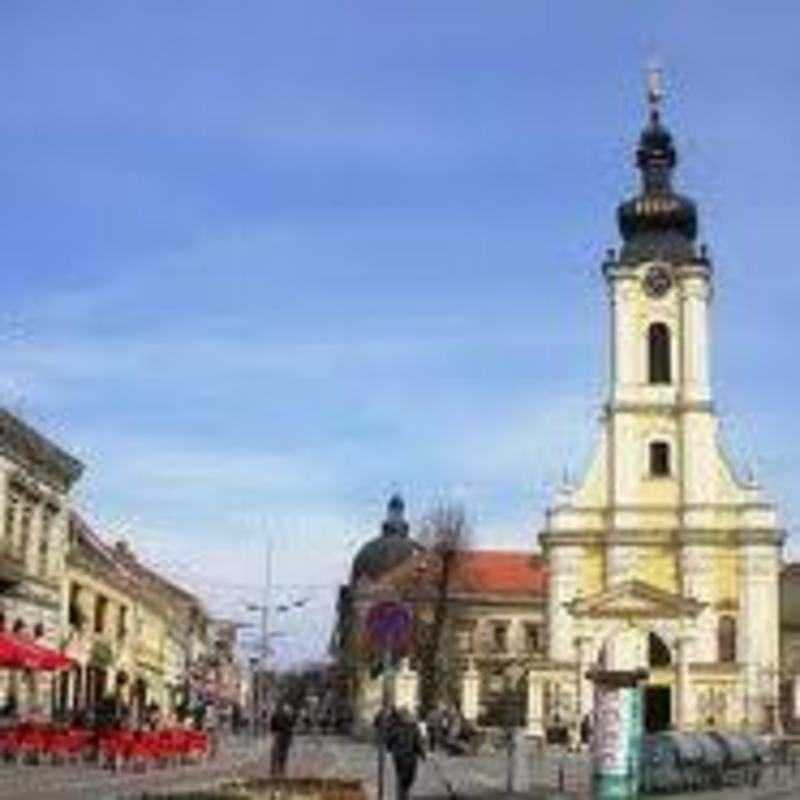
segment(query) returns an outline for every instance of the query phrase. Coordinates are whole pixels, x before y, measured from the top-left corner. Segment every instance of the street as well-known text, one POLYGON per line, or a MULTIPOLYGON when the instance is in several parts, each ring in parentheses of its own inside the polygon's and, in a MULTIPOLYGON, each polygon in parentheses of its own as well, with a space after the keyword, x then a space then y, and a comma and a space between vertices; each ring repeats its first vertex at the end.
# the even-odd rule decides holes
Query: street
MULTIPOLYGON (((148 793, 207 788, 233 778, 264 777, 267 772, 267 748, 263 740, 255 742, 248 738, 227 743, 219 758, 210 764, 132 772, 112 773, 94 766, 4 765, 0 768, 0 800, 132 800, 148 793)), ((436 753, 421 764, 412 795, 420 800, 448 797, 447 782, 460 798, 487 798, 508 797, 505 791, 507 763, 503 753, 469 757, 451 757, 436 753)), ((299 736, 293 749, 290 764, 290 775, 361 779, 370 799, 376 797, 376 759, 373 745, 337 737, 299 736)), ((717 792, 705 792, 669 796, 677 800, 780 800, 797 797, 800 792, 800 779, 786 770, 779 772, 769 768, 759 788, 732 788, 717 792)), ((536 772, 531 750, 526 750, 519 761, 516 788, 518 795, 553 800, 567 795, 533 789, 536 772)), ((387 775, 387 800, 394 797, 393 772, 390 765, 387 775)))

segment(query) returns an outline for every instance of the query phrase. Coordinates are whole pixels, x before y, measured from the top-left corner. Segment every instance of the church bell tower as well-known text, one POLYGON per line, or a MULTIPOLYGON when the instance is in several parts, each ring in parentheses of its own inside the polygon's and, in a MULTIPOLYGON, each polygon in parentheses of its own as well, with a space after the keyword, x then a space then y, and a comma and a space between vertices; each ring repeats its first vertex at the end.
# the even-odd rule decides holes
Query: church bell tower
POLYGON ((662 119, 660 76, 653 72, 649 83, 647 116, 634 156, 641 180, 640 192, 620 204, 616 217, 622 241, 618 252, 610 250, 602 267, 609 304, 609 385, 598 445, 586 475, 578 486, 564 486, 549 511, 539 540, 550 567, 548 609, 548 657, 552 668, 576 668, 574 713, 585 713, 592 699, 582 673, 597 660, 612 668, 651 668, 655 641, 660 663, 650 679, 659 682, 667 723, 681 729, 701 725, 708 691, 713 693, 715 714, 729 727, 758 727, 777 693, 778 641, 778 578, 783 537, 774 506, 753 481, 738 477, 720 446, 710 378, 710 312, 714 273, 706 248, 697 244, 698 214, 695 204, 672 185, 678 158, 673 138, 662 119))

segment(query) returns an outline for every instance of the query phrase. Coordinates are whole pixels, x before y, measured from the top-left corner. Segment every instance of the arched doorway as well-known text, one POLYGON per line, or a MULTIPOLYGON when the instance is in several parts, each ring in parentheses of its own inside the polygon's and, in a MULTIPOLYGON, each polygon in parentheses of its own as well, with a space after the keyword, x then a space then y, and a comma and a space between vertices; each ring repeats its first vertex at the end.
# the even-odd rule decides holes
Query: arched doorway
POLYGON ((629 671, 645 668, 649 674, 649 682, 642 687, 644 726, 647 732, 663 731, 671 726, 673 709, 672 674, 673 659, 670 648, 659 634, 636 626, 629 626, 612 632, 603 642, 598 653, 598 662, 602 669, 629 671))
MULTIPOLYGON (((646 732, 655 732, 667 729, 671 726, 672 712, 672 690, 669 684, 653 683, 644 686, 644 726, 646 732)), ((672 655, 670 649, 660 636, 650 631, 647 642, 648 667, 651 672, 670 667, 672 663, 672 655)))

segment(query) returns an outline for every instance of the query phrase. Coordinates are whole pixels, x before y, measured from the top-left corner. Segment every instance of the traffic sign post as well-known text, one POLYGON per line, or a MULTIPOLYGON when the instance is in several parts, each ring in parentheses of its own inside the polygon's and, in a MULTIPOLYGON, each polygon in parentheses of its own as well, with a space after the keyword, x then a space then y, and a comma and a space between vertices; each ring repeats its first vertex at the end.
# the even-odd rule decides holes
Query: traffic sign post
POLYGON ((382 669, 382 699, 378 737, 378 800, 384 800, 384 783, 390 692, 390 681, 393 656, 399 655, 408 648, 413 622, 411 613, 407 606, 395 601, 380 601, 370 607, 366 619, 366 634, 372 648, 381 653, 382 669))

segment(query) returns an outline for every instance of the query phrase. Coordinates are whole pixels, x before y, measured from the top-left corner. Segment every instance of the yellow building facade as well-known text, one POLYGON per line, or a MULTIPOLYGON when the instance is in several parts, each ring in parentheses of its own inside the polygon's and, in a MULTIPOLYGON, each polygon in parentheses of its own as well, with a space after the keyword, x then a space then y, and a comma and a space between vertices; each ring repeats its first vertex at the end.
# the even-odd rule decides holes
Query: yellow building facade
POLYGON ((585 672, 596 663, 611 669, 647 669, 649 674, 645 692, 645 725, 651 730, 709 726, 765 730, 775 726, 778 701, 779 643, 778 583, 784 534, 771 501, 754 482, 736 475, 720 443, 710 377, 710 311, 714 278, 706 248, 696 248, 697 214, 694 203, 672 190, 671 177, 678 156, 654 102, 636 154, 643 181, 640 194, 619 206, 618 218, 623 244, 620 254, 610 251, 603 267, 609 311, 609 390, 598 444, 588 472, 577 486, 564 486, 547 513, 539 544, 549 566, 546 657, 534 663, 529 674, 529 732, 540 736, 553 720, 548 700, 556 691, 562 699, 560 714, 576 726, 592 708, 592 689, 585 672))
POLYGON ((201 673, 195 682, 204 685, 210 618, 198 598, 141 563, 125 545, 105 543, 73 509, 70 491, 83 472, 83 464, 5 408, 0 408, 0 630, 28 637, 49 648, 61 650, 73 660, 74 668, 57 675, 20 670, 0 670, 0 708, 21 713, 49 714, 92 708, 98 700, 113 693, 139 710, 152 701, 169 711, 189 698, 192 671, 201 673))
POLYGON ((70 539, 63 585, 62 610, 62 649, 75 661, 75 668, 61 676, 57 704, 62 709, 88 709, 108 695, 119 697, 131 708, 135 719, 140 719, 147 705, 154 703, 163 711, 169 713, 188 700, 191 665, 204 648, 208 618, 200 600, 140 563, 128 546, 119 542, 110 546, 76 514, 71 516, 70 539))
POLYGON ((62 593, 62 648, 75 662, 74 668, 60 678, 59 705, 63 709, 90 707, 106 695, 129 691, 135 671, 136 638, 134 625, 137 593, 135 584, 117 562, 110 547, 101 540, 77 514, 72 514, 70 522, 69 544, 62 593))

